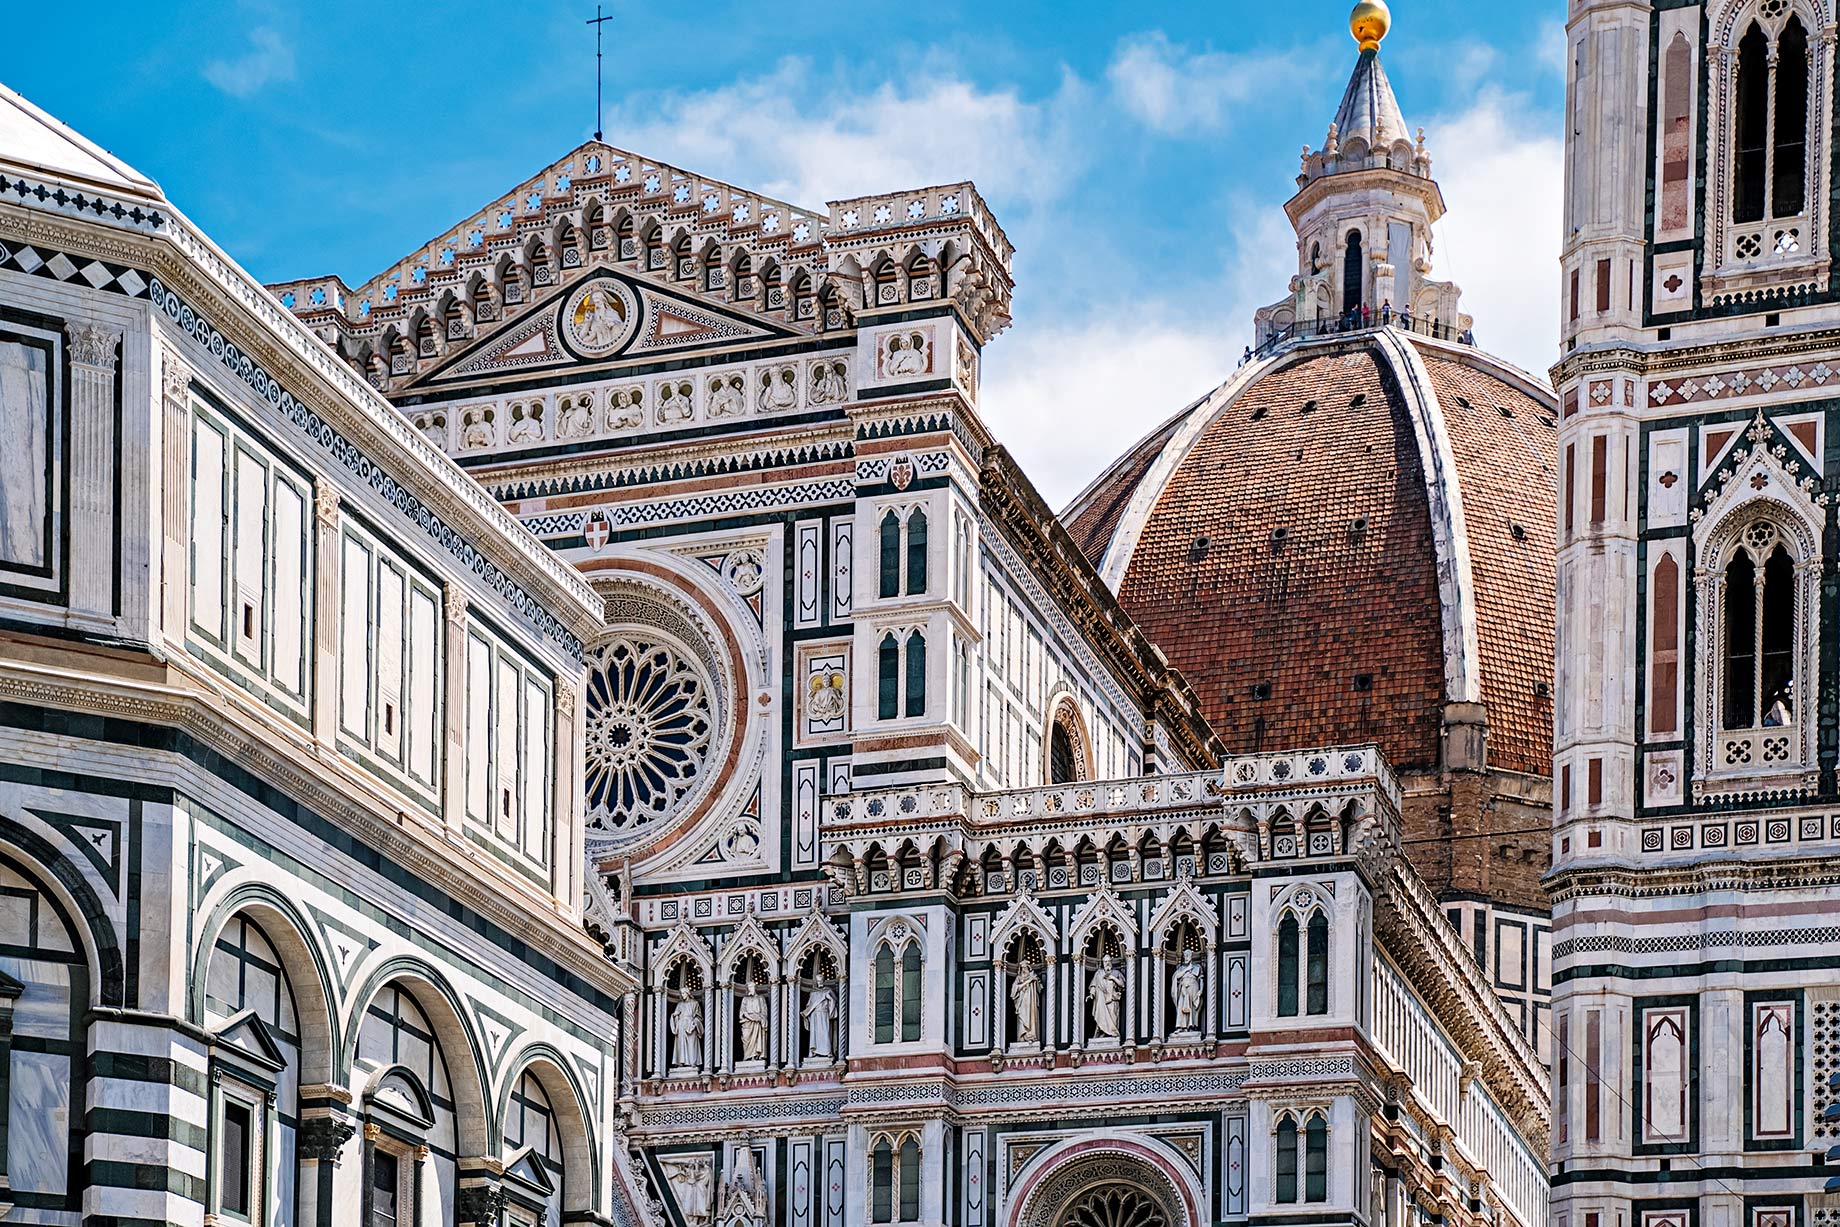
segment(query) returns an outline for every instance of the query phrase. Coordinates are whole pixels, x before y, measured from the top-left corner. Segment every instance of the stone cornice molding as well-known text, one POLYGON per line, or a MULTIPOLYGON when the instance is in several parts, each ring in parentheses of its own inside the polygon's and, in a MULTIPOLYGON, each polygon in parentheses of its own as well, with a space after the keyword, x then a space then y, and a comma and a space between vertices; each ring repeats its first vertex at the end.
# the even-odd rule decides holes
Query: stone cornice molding
POLYGON ((594 496, 613 502, 656 497, 661 486, 784 468, 817 467, 842 473, 852 471, 854 433, 846 420, 797 429, 756 434, 745 432, 683 442, 650 442, 642 438, 615 442, 579 460, 511 461, 465 468, 495 499, 510 501, 532 498, 584 498, 594 496), (837 451, 835 456, 797 457, 802 449, 837 451), (580 490, 570 488, 575 481, 586 481, 580 490))
MULTIPOLYGON (((301 731, 284 729, 255 703, 240 696, 190 687, 181 661, 168 660, 174 682, 162 684, 48 668, 19 660, 0 660, 0 694, 24 704, 161 725, 182 731, 377 850, 389 861, 399 864, 518 937, 526 939, 570 971, 613 997, 634 988, 633 979, 609 963, 586 932, 563 917, 556 901, 503 874, 472 872, 470 866, 492 867, 464 844, 440 837, 437 819, 429 818, 425 829, 408 817, 416 807, 375 777, 359 774, 344 759, 315 750, 301 731)), ((146 778, 185 762, 156 752, 149 757, 146 778)))
POLYGON ((1079 638, 1094 650, 1110 674, 1123 680, 1135 692, 1133 705, 1164 728, 1188 766, 1212 766, 1221 760, 1224 748, 1200 711, 1199 703, 1180 671, 1145 637, 1048 506, 1001 445, 993 445, 984 454, 979 493, 980 505, 1018 558, 1055 599, 1063 616, 1076 628, 1079 638))
MULTIPOLYGON (((598 604, 575 570, 527 534, 517 522, 292 315, 261 286, 174 209, 157 230, 120 228, 108 222, 41 212, 10 197, 0 208, 0 234, 129 265, 154 275, 212 313, 212 324, 250 357, 264 363, 310 409, 377 455, 390 455, 389 474, 409 487, 427 506, 464 529, 469 540, 497 540, 490 556, 519 584, 542 596, 579 638, 591 632, 598 604)), ((183 344, 175 340, 164 348, 177 351, 183 344)))
POLYGON ((1555 870, 1544 880, 1555 906, 1591 897, 1606 896, 1633 900, 1731 892, 1743 893, 1840 887, 1840 861, 1831 856, 1796 855, 1767 858, 1724 857, 1695 864, 1591 865, 1555 870))
POLYGON ((1737 363, 1753 366, 1779 360, 1813 356, 1828 357, 1840 343, 1840 328, 1822 328, 1810 331, 1778 335, 1712 339, 1699 343, 1685 342, 1660 350, 1649 350, 1622 342, 1572 353, 1549 369, 1555 388, 1567 380, 1595 374, 1633 374, 1639 376, 1666 374, 1737 363))
POLYGON ((1389 879, 1375 893, 1375 938, 1413 988, 1435 1013, 1466 1061, 1475 1062, 1480 1079, 1537 1153, 1545 1154, 1550 1128, 1550 1100, 1545 1070, 1525 1036, 1509 1022, 1504 1007, 1410 864, 1399 858, 1389 879))

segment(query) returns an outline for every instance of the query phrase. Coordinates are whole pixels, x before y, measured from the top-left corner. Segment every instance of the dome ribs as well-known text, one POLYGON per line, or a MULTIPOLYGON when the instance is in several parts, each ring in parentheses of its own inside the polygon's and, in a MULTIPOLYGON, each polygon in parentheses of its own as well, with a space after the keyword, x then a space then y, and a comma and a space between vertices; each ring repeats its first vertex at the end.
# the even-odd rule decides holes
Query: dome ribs
POLYGON ((1555 433, 1541 421, 1546 411, 1540 401, 1494 375, 1425 346, 1420 349, 1443 412, 1458 468, 1474 577, 1482 698, 1489 711, 1489 763, 1496 768, 1544 775, 1550 771, 1552 727, 1550 663, 1554 645, 1553 576, 1555 569, 1555 433))
POLYGON ((1146 522, 1120 593, 1123 604, 1190 680, 1229 751, 1378 739, 1397 765, 1428 765, 1437 762, 1443 690, 1437 589, 1422 471, 1402 400, 1365 347, 1303 358, 1261 377, 1199 433, 1146 522))

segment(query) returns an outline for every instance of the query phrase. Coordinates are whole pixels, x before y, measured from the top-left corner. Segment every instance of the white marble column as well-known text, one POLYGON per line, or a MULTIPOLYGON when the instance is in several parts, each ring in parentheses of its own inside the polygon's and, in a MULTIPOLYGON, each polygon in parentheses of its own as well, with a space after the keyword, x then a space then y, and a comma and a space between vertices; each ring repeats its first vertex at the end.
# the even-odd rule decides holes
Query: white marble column
POLYGON ((121 333, 90 324, 67 324, 68 351, 71 368, 70 405, 70 609, 110 619, 114 614, 114 594, 117 575, 115 505, 116 374, 121 333))

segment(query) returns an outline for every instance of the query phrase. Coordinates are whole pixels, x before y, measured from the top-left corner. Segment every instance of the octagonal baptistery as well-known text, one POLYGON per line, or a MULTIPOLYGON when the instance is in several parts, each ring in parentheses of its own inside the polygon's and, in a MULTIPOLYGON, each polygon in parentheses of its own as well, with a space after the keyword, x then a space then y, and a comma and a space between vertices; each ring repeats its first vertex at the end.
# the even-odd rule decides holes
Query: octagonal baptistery
POLYGON ((1358 328, 1285 344, 1243 366, 1220 388, 1166 421, 1101 475, 1062 518, 1143 630, 1186 675, 1229 753, 1375 740, 1407 782, 1412 859, 1443 896, 1540 909, 1550 794, 1555 511, 1555 425, 1551 393, 1523 372, 1473 347, 1389 327, 1358 328))

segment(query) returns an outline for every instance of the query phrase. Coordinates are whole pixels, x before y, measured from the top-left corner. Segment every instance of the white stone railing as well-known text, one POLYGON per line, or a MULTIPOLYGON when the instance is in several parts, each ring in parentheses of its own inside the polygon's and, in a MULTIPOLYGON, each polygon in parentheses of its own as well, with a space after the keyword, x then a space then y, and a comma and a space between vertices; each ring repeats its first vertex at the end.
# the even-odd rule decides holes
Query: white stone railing
POLYGON ((962 819, 970 826, 1152 815, 1158 812, 1227 807, 1235 797, 1362 784, 1375 787, 1397 808, 1399 797, 1397 782, 1379 747, 1370 744, 1228 758, 1221 770, 976 793, 954 782, 863 792, 828 798, 823 821, 829 827, 962 819))

